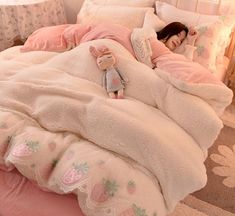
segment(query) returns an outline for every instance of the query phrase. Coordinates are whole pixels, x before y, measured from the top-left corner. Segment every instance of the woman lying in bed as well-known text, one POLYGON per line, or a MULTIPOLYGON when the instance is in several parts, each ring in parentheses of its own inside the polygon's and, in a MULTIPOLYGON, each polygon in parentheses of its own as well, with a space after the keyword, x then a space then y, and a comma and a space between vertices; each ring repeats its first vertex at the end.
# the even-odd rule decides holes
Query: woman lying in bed
MULTIPOLYGON (((125 27, 117 24, 105 23, 94 25, 70 24, 54 26, 47 27, 41 28, 31 34, 24 45, 21 49, 22 52, 29 51, 37 50, 52 51, 65 51, 75 47, 82 43, 93 40, 98 39, 102 39, 106 38, 112 39, 118 42, 131 52, 132 55, 135 56, 132 46, 131 41, 131 37, 132 31, 125 27)), ((189 30, 186 26, 178 22, 174 22, 169 24, 164 28, 161 31, 157 32, 157 38, 162 42, 172 51, 178 47, 187 36, 188 44, 193 46, 197 35, 195 30, 191 29, 189 30)))
POLYGON ((194 45, 197 38, 198 34, 196 30, 192 28, 188 28, 181 23, 177 22, 173 22, 164 27, 161 31, 157 32, 157 37, 151 37, 148 39, 151 49, 151 54, 150 59, 153 67, 159 68, 167 72, 177 79, 185 81, 189 83, 209 83, 222 84, 210 71, 198 63, 192 61, 195 48, 194 45), (172 52, 176 50, 181 45, 184 40, 187 42, 184 45, 184 52, 182 52, 183 55, 172 52))
POLYGON ((186 46, 185 52, 183 53, 187 58, 192 59, 194 50, 195 50, 194 43, 195 45, 195 40, 197 39, 198 33, 195 29, 191 27, 191 28, 186 27, 185 25, 179 22, 172 22, 166 26, 161 30, 158 32, 156 32, 157 35, 157 39, 164 43, 167 48, 172 51, 173 51, 179 47, 185 39, 186 40, 187 40, 186 44, 185 48, 186 46))
MULTIPOLYGON (((104 23, 96 25, 69 24, 42 28, 36 31, 29 37, 24 45, 21 49, 21 51, 43 50, 48 51, 65 51, 75 47, 82 43, 93 40, 100 39, 111 39, 116 41, 123 45, 128 51, 140 61, 154 68, 155 67, 162 69, 185 81, 194 82, 202 82, 215 81, 217 80, 206 68, 185 58, 192 58, 195 47, 193 46, 197 36, 197 32, 193 29, 189 29, 181 23, 178 22, 174 22, 169 24, 155 35, 154 37, 146 35, 151 49, 151 55, 149 58, 148 63, 138 58, 138 54, 134 47, 132 38, 135 31, 135 28, 133 31, 121 25, 109 23, 104 23), (184 54, 185 56, 173 53, 173 51, 185 40, 187 40, 184 54), (201 75, 197 74, 201 72, 201 75)), ((141 29, 141 31, 145 31, 145 29, 141 29)))

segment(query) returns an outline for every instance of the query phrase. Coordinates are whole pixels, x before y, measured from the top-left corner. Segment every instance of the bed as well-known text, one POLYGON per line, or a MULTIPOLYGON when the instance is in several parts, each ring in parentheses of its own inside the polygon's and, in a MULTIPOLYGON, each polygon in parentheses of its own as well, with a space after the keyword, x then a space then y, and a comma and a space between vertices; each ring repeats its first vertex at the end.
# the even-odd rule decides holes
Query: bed
MULTIPOLYGON (((162 69, 153 69, 146 64, 138 61, 118 42, 108 39, 93 40, 82 44, 68 51, 53 52, 45 51, 20 52, 21 46, 10 48, 0 53, 1 74, 0 113, 0 163, 1 169, 0 176, 0 213, 5 216, 30 215, 44 216, 52 214, 61 215, 103 215, 163 216, 173 211, 177 203, 191 193, 205 186, 207 177, 204 164, 207 154, 207 150, 214 142, 223 126, 220 116, 232 100, 232 92, 218 79, 223 80, 233 51, 231 35, 233 28, 232 15, 226 26, 226 35, 215 34, 219 46, 215 47, 211 44, 207 59, 197 56, 193 59, 211 71, 208 75, 198 72, 199 77, 195 83, 191 78, 196 74, 190 74, 185 79, 185 74, 175 77, 162 69), (129 79, 125 90, 126 99, 122 100, 109 99, 101 84, 101 74, 89 50, 89 46, 98 46, 106 44, 118 58, 117 68, 129 79), (228 37, 225 42, 219 36, 228 37)), ((104 1, 86 0, 78 15, 78 23, 99 22, 114 18, 112 22, 124 25, 131 29, 144 27, 155 30, 166 23, 174 20, 165 12, 173 9, 176 14, 184 10, 190 10, 191 5, 178 1, 156 2, 152 0, 131 0, 122 2, 114 0, 104 1)), ((202 32, 197 47, 208 44, 208 35, 202 32)), ((195 1, 195 16, 199 14, 201 8, 205 8, 200 1, 195 1)), ((211 20, 208 29, 214 29, 214 19, 219 17, 201 17, 203 19, 211 20)), ((220 1, 215 5, 220 9, 227 12, 228 7, 220 1)), ((216 20, 217 34, 224 26, 216 20)), ((200 21, 197 16, 192 22, 200 21)))

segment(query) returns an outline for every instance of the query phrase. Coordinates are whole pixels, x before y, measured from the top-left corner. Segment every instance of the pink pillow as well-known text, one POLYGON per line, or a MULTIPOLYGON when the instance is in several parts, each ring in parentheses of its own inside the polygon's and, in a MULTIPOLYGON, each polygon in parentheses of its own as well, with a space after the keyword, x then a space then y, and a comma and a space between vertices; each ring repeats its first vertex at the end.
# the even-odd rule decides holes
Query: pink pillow
POLYGON ((80 44, 80 41, 83 36, 91 29, 91 26, 87 25, 75 24, 64 24, 66 25, 61 25, 45 27, 41 28, 37 30, 29 36, 23 47, 21 49, 22 52, 27 51, 37 51, 35 50, 49 51, 62 52, 70 49, 80 44))
POLYGON ((28 38, 23 46, 20 50, 24 52, 25 51, 33 51, 37 50, 50 51, 65 51, 67 48, 66 41, 64 40, 63 33, 65 29, 70 25, 66 24, 65 25, 61 25, 45 27, 39 29, 32 33, 28 38))

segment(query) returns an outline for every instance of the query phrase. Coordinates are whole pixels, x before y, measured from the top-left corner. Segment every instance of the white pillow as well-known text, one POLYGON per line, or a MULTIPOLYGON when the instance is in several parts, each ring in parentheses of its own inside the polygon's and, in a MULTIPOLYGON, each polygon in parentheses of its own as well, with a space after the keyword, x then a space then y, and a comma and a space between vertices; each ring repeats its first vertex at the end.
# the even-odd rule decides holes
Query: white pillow
POLYGON ((81 9, 77 17, 77 23, 86 24, 98 24, 104 22, 111 22, 117 24, 123 25, 132 30, 134 28, 138 27, 142 27, 144 22, 145 13, 150 10, 150 11, 154 11, 154 8, 146 7, 137 7, 115 6, 110 6, 112 5, 107 6, 96 4, 85 4, 81 9))
POLYGON ((176 21, 182 22, 188 26, 195 26, 201 23, 212 23, 216 21, 217 21, 219 16, 213 15, 205 15, 194 12, 184 10, 176 8, 175 6, 162 2, 156 1, 155 3, 156 13, 159 17, 161 19, 168 23, 176 21))
POLYGON ((223 23, 219 21, 218 21, 214 23, 205 24, 205 23, 198 25, 195 27, 199 33, 198 37, 195 43, 195 45, 196 49, 194 53, 193 60, 201 64, 213 72, 216 72, 216 52, 218 48, 218 44, 220 40, 220 36, 223 31, 223 23))
POLYGON ((90 3, 106 5, 106 6, 109 5, 127 6, 138 7, 152 7, 154 4, 155 0, 85 0, 84 3, 85 4, 90 2, 90 3))
POLYGON ((166 22, 165 22, 158 17, 153 11, 147 11, 145 15, 143 27, 145 28, 152 29, 156 32, 160 31, 160 30, 166 26, 166 22))

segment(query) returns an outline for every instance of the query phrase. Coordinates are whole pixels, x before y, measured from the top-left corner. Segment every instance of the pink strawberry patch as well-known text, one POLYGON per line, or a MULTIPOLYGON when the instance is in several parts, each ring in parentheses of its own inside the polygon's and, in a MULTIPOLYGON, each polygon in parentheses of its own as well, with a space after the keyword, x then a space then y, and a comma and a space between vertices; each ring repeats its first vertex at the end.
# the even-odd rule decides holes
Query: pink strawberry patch
POLYGON ((136 186, 134 181, 129 181, 127 185, 127 190, 129 194, 134 194, 134 193, 136 190, 136 186))
POLYGON ((121 213, 120 212, 119 216, 147 216, 146 211, 146 210, 139 207, 135 204, 133 204, 132 207, 129 208, 125 210, 121 213))
POLYGON ((91 200, 96 201, 94 202, 100 203, 104 202, 110 198, 110 197, 114 196, 118 188, 118 186, 115 181, 111 181, 107 179, 102 179, 104 180, 100 183, 95 184, 93 188, 92 187, 91 196, 91 200))
POLYGON ((67 170, 62 178, 62 182, 65 184, 69 185, 79 182, 87 173, 89 168, 87 164, 88 163, 85 163, 81 164, 73 164, 72 167, 71 167, 67 170))
POLYGON ((25 144, 22 144, 15 146, 12 151, 12 154, 15 156, 20 157, 29 156, 33 153, 32 152, 25 144))
POLYGON ((49 148, 52 153, 56 148, 57 146, 55 142, 50 142, 48 145, 49 148))
POLYGON ((25 141, 25 143, 14 146, 14 147, 11 153, 15 156, 18 157, 30 156, 33 152, 37 152, 39 145, 39 143, 38 142, 30 141, 25 141))
POLYGON ((91 200, 95 201, 99 203, 105 202, 107 199, 108 201, 109 195, 106 190, 105 187, 106 186, 102 183, 97 183, 99 184, 95 184, 92 190, 91 195, 91 200))

